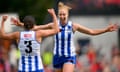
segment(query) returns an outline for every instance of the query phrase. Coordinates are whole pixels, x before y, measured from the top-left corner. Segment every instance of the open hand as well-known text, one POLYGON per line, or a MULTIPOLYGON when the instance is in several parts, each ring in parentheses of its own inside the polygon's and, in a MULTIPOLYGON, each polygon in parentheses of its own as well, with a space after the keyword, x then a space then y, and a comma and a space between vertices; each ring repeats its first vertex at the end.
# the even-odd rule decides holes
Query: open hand
POLYGON ((19 26, 19 20, 12 17, 11 20, 12 24, 18 26, 19 26))
POLYGON ((117 24, 112 24, 107 27, 107 31, 110 32, 115 31, 119 28, 117 24))

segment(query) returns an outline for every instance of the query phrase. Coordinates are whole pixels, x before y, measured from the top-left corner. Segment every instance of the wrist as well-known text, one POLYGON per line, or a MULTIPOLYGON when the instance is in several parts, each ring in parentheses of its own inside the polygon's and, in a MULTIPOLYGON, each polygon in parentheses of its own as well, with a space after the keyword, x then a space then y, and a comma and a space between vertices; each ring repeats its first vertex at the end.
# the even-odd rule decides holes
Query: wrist
POLYGON ((107 29, 106 27, 105 32, 109 32, 108 27, 107 29))

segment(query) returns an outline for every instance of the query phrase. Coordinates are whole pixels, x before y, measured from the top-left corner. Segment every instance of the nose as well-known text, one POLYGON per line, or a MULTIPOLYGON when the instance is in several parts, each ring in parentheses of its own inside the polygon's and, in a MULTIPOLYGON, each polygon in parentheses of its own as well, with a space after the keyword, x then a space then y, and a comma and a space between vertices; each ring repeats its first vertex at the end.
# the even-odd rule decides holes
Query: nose
POLYGON ((64 18, 66 17, 62 15, 59 17, 64 18))

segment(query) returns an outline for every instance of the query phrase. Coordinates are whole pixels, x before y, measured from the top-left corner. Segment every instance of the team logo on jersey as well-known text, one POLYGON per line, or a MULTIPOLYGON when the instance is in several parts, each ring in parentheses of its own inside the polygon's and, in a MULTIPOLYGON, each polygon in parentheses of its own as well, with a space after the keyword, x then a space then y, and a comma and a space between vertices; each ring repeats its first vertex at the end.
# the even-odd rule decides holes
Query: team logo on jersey
POLYGON ((32 36, 32 34, 24 34, 24 37, 27 38, 33 37, 32 36))

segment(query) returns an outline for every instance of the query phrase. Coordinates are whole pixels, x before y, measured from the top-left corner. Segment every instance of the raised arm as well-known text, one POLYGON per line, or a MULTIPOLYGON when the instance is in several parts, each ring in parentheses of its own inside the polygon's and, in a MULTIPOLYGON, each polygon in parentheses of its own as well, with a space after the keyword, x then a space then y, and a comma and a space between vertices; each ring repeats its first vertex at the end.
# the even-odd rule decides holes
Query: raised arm
POLYGON ((8 17, 9 16, 2 16, 1 26, 0 31, 0 38, 5 39, 14 39, 14 40, 19 38, 16 36, 20 34, 17 32, 9 33, 5 33, 4 28, 4 24, 8 17))
MULTIPOLYGON (((33 30, 37 31, 35 30, 44 29, 49 29, 53 28, 53 23, 47 23, 49 24, 39 25, 35 25, 33 29, 33 30)), ((12 24, 17 26, 22 27, 25 25, 21 22, 20 21, 19 19, 11 18, 11 20, 12 24)))
POLYGON ((12 24, 17 26, 22 27, 25 25, 21 22, 20 21, 18 18, 13 18, 12 16, 11 20, 12 24))
POLYGON ((41 25, 35 25, 33 29, 34 30, 39 30, 42 29, 40 30, 48 29, 52 29, 53 27, 53 23, 47 23, 49 24, 41 25))
POLYGON ((73 26, 74 30, 77 31, 87 34, 92 35, 97 35, 102 34, 107 32, 111 32, 117 30, 118 29, 118 25, 116 24, 112 24, 106 27, 107 28, 99 29, 92 29, 88 28, 76 23, 74 23, 73 26))
POLYGON ((55 34, 59 32, 58 22, 57 17, 55 14, 55 13, 54 9, 48 9, 49 14, 52 16, 53 20, 53 25, 52 23, 53 27, 52 25, 53 28, 52 29, 40 30, 36 32, 39 32, 39 35, 42 37, 50 36, 55 34))

